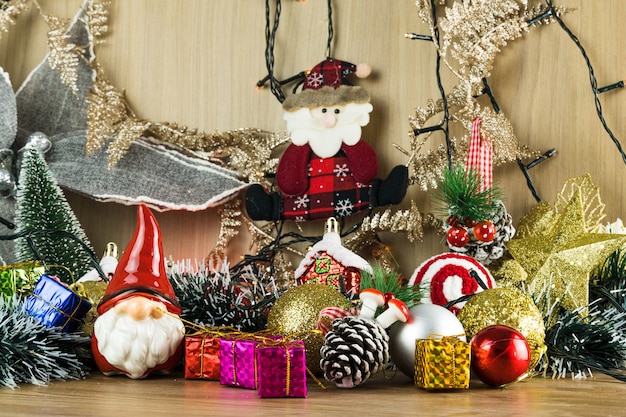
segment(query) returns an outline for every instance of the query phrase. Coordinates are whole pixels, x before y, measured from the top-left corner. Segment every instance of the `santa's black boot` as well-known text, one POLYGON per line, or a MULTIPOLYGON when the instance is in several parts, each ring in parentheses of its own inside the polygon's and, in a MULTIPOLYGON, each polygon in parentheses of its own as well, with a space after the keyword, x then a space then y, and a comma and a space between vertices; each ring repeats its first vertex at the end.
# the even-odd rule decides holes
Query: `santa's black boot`
POLYGON ((261 220, 274 221, 279 219, 280 215, 280 198, 277 193, 272 193, 268 194, 260 184, 252 184, 246 191, 245 199, 246 203, 246 209, 249 217, 253 220, 261 220))
POLYGON ((385 180, 376 179, 374 181, 370 193, 370 203, 372 207, 377 207, 389 205, 395 205, 401 203, 406 193, 408 186, 408 167, 403 165, 398 165, 393 168, 385 180))

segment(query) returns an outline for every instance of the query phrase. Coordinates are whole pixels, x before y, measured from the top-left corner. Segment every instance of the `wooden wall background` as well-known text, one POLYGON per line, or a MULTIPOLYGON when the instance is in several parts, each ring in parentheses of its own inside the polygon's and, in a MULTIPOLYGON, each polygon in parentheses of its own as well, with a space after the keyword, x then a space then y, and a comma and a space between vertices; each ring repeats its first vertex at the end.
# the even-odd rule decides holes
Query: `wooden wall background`
MULTIPOLYGON (((264 1, 260 0, 111 0, 110 27, 106 42, 96 47, 97 58, 115 86, 125 90, 129 102, 139 116, 150 120, 174 122, 207 131, 255 127, 277 132, 285 130, 281 106, 268 89, 257 92, 254 84, 265 74, 264 1)), ((626 167, 596 115, 587 69, 577 47, 557 24, 535 27, 524 37, 509 44, 497 58, 490 82, 502 109, 511 120, 519 140, 537 150, 557 149, 558 155, 530 172, 543 199, 552 203, 566 179, 588 173, 601 190, 608 222, 625 215, 626 167)), ((427 33, 427 29, 418 18, 416 5, 410 0, 334 0, 334 57, 354 62, 368 62, 375 75, 358 82, 370 92, 374 108, 370 123, 364 130, 364 139, 375 147, 381 161, 380 175, 385 175, 394 164, 406 163, 406 157, 391 146, 396 143, 408 149, 409 115, 429 98, 439 98, 435 77, 435 49, 427 42, 405 40, 405 32, 427 33)), ((624 50, 626 3, 622 0, 555 0, 556 4, 576 9, 563 17, 588 52, 600 87, 626 77, 626 54, 624 50)), ((282 78, 312 67, 324 58, 327 30, 325 0, 283 0, 283 10, 275 52, 277 77, 282 78)), ((165 253, 176 259, 203 259, 215 243, 218 225, 216 208, 200 212, 169 212, 157 214, 164 236, 165 253)), ((0 39, 0 65, 9 73, 15 90, 46 53, 46 26, 33 7, 19 18, 17 25, 0 39)), ((123 249, 134 231, 136 208, 95 202, 73 194, 67 196, 97 252, 103 251, 107 241, 115 241, 123 249)), ((443 251, 442 238, 429 228, 422 242, 408 244, 405 235, 383 235, 399 262, 401 271, 408 274, 427 257, 443 251)), ((505 189, 505 203, 515 222, 536 203, 515 163, 494 170, 494 180, 505 189)), ((623 116, 626 90, 620 89, 600 95, 606 119, 616 136, 626 145, 626 124, 623 116)), ((82 2, 75 0, 38 0, 45 13, 71 18, 82 2)), ((423 211, 430 210, 430 196, 413 186, 404 202, 414 199, 423 211)), ((248 249, 245 232, 230 252, 234 256, 248 249)))

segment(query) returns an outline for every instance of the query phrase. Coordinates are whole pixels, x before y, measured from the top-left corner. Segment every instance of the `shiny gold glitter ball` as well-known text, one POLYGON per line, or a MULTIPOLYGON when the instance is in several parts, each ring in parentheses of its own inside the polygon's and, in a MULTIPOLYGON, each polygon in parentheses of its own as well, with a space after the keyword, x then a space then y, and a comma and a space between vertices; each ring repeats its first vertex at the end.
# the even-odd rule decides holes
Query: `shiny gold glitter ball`
POLYGON ((319 314, 324 308, 332 306, 349 309, 352 305, 339 291, 329 286, 318 284, 306 284, 289 289, 278 298, 271 309, 268 316, 268 329, 278 329, 279 334, 286 336, 293 335, 295 339, 304 340, 307 360, 307 367, 316 374, 321 372, 319 365, 320 359, 320 349, 323 344, 323 338, 321 334, 316 332, 319 314))
POLYGON ((489 326, 499 324, 514 328, 524 336, 529 344, 532 353, 531 368, 536 365, 546 348, 544 343, 545 337, 545 328, 542 314, 529 296, 517 288, 494 288, 477 293, 469 300, 458 314, 458 318, 463 325, 468 341, 481 330, 489 326))

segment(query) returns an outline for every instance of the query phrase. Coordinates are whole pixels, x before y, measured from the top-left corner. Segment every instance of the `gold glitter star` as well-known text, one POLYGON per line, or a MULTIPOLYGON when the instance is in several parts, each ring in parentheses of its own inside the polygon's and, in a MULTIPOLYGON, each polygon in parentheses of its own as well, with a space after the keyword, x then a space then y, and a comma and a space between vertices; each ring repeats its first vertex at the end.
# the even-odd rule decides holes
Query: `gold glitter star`
POLYGON ((580 309, 581 315, 585 316, 589 298, 588 285, 590 272, 601 262, 626 242, 626 235, 598 233, 591 233, 586 221, 583 201, 587 201, 580 188, 573 192, 562 212, 554 217, 555 221, 542 222, 545 229, 532 228, 532 219, 547 218, 546 204, 539 204, 526 218, 526 229, 521 237, 512 239, 507 246, 510 253, 528 275, 527 282, 527 291, 535 300, 546 316, 552 314, 554 304, 559 305, 569 311, 580 309))

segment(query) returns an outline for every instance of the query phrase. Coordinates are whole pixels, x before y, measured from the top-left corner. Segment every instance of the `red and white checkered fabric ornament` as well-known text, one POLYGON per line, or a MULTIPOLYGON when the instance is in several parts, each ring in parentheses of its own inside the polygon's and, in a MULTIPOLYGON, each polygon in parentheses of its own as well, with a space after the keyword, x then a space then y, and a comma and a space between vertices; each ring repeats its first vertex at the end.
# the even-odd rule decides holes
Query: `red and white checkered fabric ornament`
MULTIPOLYGON (((445 306, 449 303, 460 299, 464 296, 471 295, 483 291, 483 286, 490 289, 496 287, 495 280, 487 269, 473 257, 453 252, 434 256, 428 259, 416 268, 409 280, 408 286, 419 285, 424 292, 421 302, 445 306), (470 271, 473 271, 475 277, 470 276, 470 271), (476 280, 481 279, 481 284, 476 280)), ((467 301, 459 301, 448 308, 455 314, 458 314, 467 301)))
POLYGON ((472 129, 468 153, 466 161, 466 171, 473 169, 477 171, 480 175, 481 181, 480 191, 483 192, 492 188, 493 179, 492 178, 492 140, 481 134, 481 123, 482 119, 479 117, 475 117, 472 122, 472 129))

